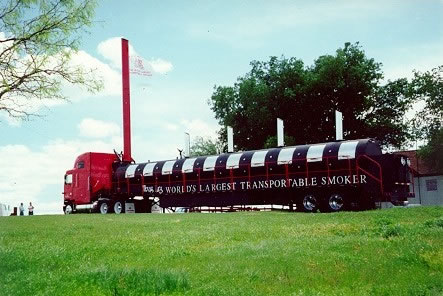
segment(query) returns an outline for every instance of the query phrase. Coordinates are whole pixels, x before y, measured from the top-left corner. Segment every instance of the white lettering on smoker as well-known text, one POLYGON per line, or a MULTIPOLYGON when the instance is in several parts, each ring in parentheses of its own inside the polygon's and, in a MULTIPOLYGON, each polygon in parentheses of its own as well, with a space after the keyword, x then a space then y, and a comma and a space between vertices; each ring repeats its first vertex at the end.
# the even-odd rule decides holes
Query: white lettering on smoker
POLYGON ((363 184, 367 183, 367 176, 362 174, 358 175, 353 175, 323 176, 319 178, 313 177, 263 180, 229 182, 194 185, 160 186, 144 186, 143 190, 145 193, 172 194, 178 194, 204 192, 218 192, 235 191, 236 189, 245 190, 256 190, 278 188, 291 188, 310 187, 321 186, 340 185, 363 184))

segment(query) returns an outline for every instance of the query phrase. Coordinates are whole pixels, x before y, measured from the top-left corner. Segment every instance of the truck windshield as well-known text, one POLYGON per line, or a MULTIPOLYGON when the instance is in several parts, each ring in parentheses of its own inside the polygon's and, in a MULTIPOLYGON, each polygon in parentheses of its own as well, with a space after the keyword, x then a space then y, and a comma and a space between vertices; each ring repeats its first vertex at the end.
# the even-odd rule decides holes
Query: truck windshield
POLYGON ((69 174, 65 175, 65 184, 69 185, 72 184, 72 174, 69 174))

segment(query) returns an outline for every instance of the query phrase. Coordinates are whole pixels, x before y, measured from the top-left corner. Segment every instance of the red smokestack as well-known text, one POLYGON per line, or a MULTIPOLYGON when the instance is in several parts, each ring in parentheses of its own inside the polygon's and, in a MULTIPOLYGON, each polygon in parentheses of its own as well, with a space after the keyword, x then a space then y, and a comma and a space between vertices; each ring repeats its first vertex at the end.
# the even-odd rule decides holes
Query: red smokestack
POLYGON ((128 40, 122 38, 122 67, 123 105, 123 136, 124 142, 123 161, 132 161, 131 150, 131 137, 130 114, 130 88, 129 65, 128 40))

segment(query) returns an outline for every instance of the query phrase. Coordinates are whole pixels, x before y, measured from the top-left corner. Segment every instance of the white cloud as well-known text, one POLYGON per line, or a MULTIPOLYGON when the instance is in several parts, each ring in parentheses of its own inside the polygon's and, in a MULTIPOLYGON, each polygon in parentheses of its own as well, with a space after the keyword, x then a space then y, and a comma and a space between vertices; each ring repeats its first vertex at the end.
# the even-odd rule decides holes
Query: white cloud
POLYGON ((89 138, 106 138, 112 136, 118 136, 120 133, 120 127, 116 123, 103 121, 90 118, 85 118, 79 123, 78 128, 81 136, 89 138))
POLYGON ((80 87, 76 86, 69 85, 65 84, 63 91, 64 93, 68 93, 68 97, 73 101, 79 100, 93 96, 98 96, 102 97, 111 96, 117 96, 121 94, 121 74, 117 71, 111 68, 109 65, 102 62, 96 58, 84 51, 79 51, 72 57, 71 64, 75 66, 82 66, 89 70, 94 70, 93 75, 97 78, 103 81, 104 88, 99 92, 93 95, 92 95, 84 90, 79 93, 80 87))
MULTIPOLYGON (((121 57, 121 37, 114 37, 101 42, 97 46, 98 53, 109 62, 111 66, 117 69, 121 69, 122 58, 121 57)), ((136 53, 132 45, 129 43, 128 47, 129 51, 129 55, 134 55, 136 53)))
POLYGON ((178 126, 175 124, 170 123, 166 122, 165 121, 164 125, 163 125, 166 130, 175 131, 179 130, 178 129, 178 126))
POLYGON ((394 48, 391 55, 394 60, 393 62, 389 61, 384 62, 385 67, 384 71, 385 75, 385 80, 393 80, 404 77, 409 79, 413 78, 413 71, 415 70, 421 72, 429 71, 438 66, 443 64, 443 43, 439 44, 423 44, 405 48, 394 48))
POLYGON ((197 118, 198 119, 186 120, 182 120, 181 123, 183 126, 186 132, 188 132, 192 138, 197 137, 195 136, 202 137, 208 137, 214 139, 217 137, 216 131, 218 128, 218 126, 213 126, 202 120, 197 118))
POLYGON ((164 59, 156 58, 158 59, 153 59, 148 62, 151 66, 154 71, 160 73, 160 74, 164 74, 172 70, 173 69, 173 65, 168 61, 162 60, 164 59))
MULTIPOLYGON (((102 42, 98 44, 97 50, 100 55, 108 61, 110 62, 111 66, 117 69, 121 69, 121 37, 113 37, 102 42)), ((132 57, 136 57, 142 62, 144 67, 157 73, 162 74, 172 71, 173 67, 172 63, 163 59, 159 58, 152 58, 148 60, 135 51, 134 47, 129 43, 129 55, 132 57)))
POLYGON ((182 134, 178 133, 168 133, 165 137, 169 141, 160 141, 158 137, 144 137, 139 135, 135 135, 132 139, 132 157, 139 163, 151 161, 157 161, 173 159, 177 157, 178 153, 177 148, 183 148, 183 143, 184 143, 182 134))

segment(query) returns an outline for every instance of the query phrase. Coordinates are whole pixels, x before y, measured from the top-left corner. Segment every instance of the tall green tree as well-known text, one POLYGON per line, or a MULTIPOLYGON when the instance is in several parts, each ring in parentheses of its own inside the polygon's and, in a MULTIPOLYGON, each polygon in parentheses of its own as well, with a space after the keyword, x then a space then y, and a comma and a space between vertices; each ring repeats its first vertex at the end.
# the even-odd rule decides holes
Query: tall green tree
MULTIPOLYGON (((253 61, 251 65, 252 69, 244 76, 238 78, 234 86, 216 86, 209 102, 221 126, 231 125, 234 129, 234 141, 240 149, 250 149, 261 148, 274 142, 276 126, 275 121, 278 116, 285 121, 285 134, 296 144, 321 142, 333 140, 335 136, 334 112, 339 109, 344 115, 344 131, 347 138, 375 137, 386 145, 400 146, 409 135, 403 119, 405 113, 411 105, 411 99, 408 93, 408 83, 406 79, 401 79, 381 85, 383 74, 381 70, 381 64, 367 57, 359 44, 346 43, 343 48, 339 48, 334 55, 322 55, 310 66, 305 66, 301 60, 294 58, 272 57, 266 62, 253 61)), ((224 135, 223 129, 219 132, 224 135)))
POLYGON ((193 142, 190 148, 190 152, 191 156, 199 156, 214 155, 218 153, 221 149, 220 143, 210 138, 198 137, 196 137, 193 142))
POLYGON ((428 165, 430 167, 434 169, 439 173, 443 173, 443 127, 438 130, 439 131, 434 132, 425 146, 420 149, 419 154, 425 161, 428 165))
POLYGON ((5 112, 12 117, 25 119, 32 115, 36 115, 31 106, 40 100, 63 100, 67 98, 61 93, 61 86, 63 82, 84 86, 91 92, 101 89, 101 82, 92 75, 91 70, 70 63, 71 57, 78 49, 81 35, 92 22, 96 5, 96 0, 5 0, 0 3, 0 112, 5 112))
POLYGON ((417 105, 422 106, 422 110, 419 111, 412 122, 412 129, 413 133, 417 139, 425 140, 428 143, 421 149, 420 154, 431 167, 438 170, 439 172, 443 172, 443 65, 426 72, 416 72, 410 86, 411 88, 411 95, 417 105))
POLYGON ((422 110, 418 113, 413 122, 414 131, 417 137, 421 139, 429 139, 443 127, 443 65, 435 68, 430 71, 422 72, 415 72, 410 86, 411 90, 411 96, 415 102, 422 106, 422 110))

